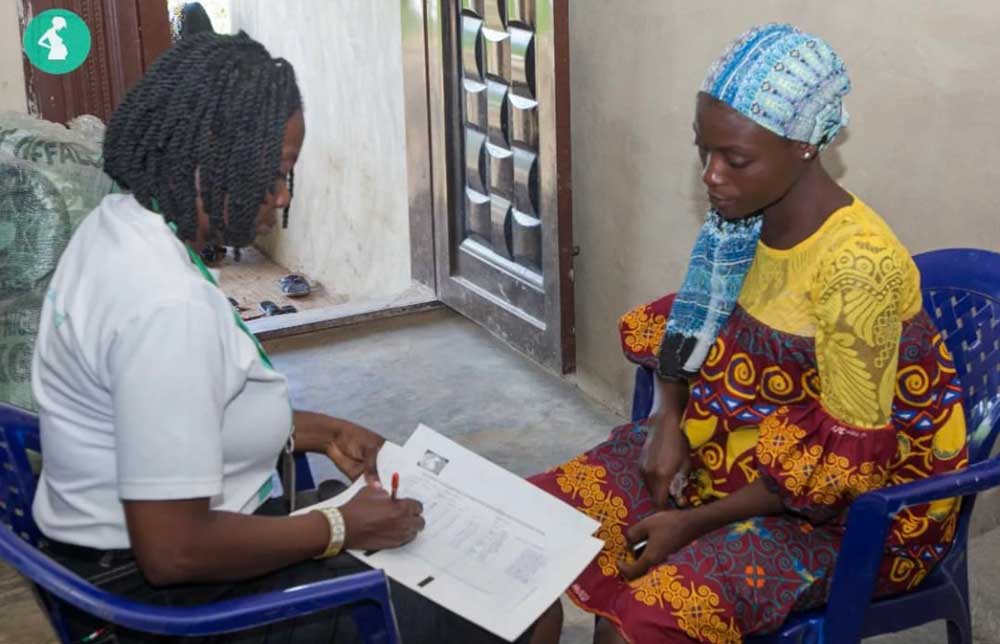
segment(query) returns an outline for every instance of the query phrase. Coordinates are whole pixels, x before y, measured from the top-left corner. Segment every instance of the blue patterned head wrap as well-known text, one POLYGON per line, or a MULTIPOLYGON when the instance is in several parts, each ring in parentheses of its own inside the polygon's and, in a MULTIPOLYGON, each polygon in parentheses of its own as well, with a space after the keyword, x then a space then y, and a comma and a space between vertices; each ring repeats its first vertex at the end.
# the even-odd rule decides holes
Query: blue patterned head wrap
POLYGON ((828 144, 849 120, 841 100, 850 90, 851 86, 844 62, 825 40, 802 32, 789 24, 769 24, 749 30, 732 42, 709 70, 701 89, 767 129, 783 137, 820 146, 828 144))
MULTIPOLYGON (((824 147, 832 141, 849 119, 841 100, 851 89, 844 62, 825 41, 787 24, 768 24, 753 28, 736 38, 710 68, 701 89, 765 128, 785 138, 824 147)), ((673 304, 660 350, 658 376, 668 380, 681 380, 696 375, 711 347, 736 305, 745 277, 751 266, 759 240, 762 218, 759 214, 737 221, 728 221, 712 208, 708 214, 692 251, 684 281, 673 304)))

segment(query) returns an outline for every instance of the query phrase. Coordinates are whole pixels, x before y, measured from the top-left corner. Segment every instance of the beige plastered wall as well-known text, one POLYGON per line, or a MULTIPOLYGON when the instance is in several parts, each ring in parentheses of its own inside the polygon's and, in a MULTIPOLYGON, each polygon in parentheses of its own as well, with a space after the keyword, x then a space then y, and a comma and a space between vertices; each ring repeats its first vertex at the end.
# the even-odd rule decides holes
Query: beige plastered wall
POLYGON ((307 134, 296 170, 294 197, 288 230, 277 230, 260 245, 279 263, 320 281, 327 290, 355 298, 389 295, 404 290, 410 282, 410 262, 399 1, 377 0, 231 0, 232 26, 262 42, 274 56, 284 57, 294 65, 304 100, 307 134))
POLYGON ((18 11, 19 0, 0 0, 0 111, 7 111, 26 112, 26 99, 18 11))
POLYGON ((586 392, 620 410, 626 409, 633 370, 621 357, 616 328, 620 313, 677 288, 706 205, 694 148, 691 125, 695 95, 707 67, 729 40, 753 24, 787 20, 826 38, 846 61, 855 87, 845 102, 853 120, 841 143, 824 153, 826 164, 845 186, 877 209, 913 253, 941 247, 972 246, 1000 250, 1000 165, 994 154, 1000 144, 1000 71, 1000 2, 993 0, 932 1, 928 0, 841 0, 831 3, 800 0, 571 0, 570 9, 573 194, 575 237, 583 252, 576 259, 577 382, 586 392))

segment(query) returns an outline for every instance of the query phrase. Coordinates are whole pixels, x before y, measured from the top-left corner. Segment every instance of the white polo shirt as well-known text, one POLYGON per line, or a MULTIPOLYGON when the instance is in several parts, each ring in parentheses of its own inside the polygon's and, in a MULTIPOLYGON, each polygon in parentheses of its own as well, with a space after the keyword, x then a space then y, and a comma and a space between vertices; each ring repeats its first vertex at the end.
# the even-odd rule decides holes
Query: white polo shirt
POLYGON ((286 379, 263 364, 252 339, 237 326, 227 297, 201 275, 162 217, 142 207, 131 195, 109 195, 80 225, 58 263, 42 312, 33 363, 32 385, 40 410, 43 468, 32 510, 42 533, 58 541, 101 549, 130 547, 121 500, 165 500, 209 497, 212 509, 252 513, 266 497, 267 484, 292 424, 286 379))

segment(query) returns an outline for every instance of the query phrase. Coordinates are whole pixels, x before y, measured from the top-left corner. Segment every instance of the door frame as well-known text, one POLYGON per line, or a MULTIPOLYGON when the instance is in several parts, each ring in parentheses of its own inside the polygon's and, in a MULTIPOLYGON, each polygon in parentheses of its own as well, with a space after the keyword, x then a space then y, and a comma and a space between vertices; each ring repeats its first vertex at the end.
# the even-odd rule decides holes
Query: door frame
POLYGON ((549 108, 540 113, 539 130, 544 133, 540 174, 540 201, 544 235, 557 238, 558 253, 542 257, 546 309, 559 312, 533 341, 518 343, 508 330, 526 320, 491 303, 489 295, 455 285, 448 254, 440 251, 451 247, 452 211, 457 198, 451 178, 456 170, 448 164, 461 156, 462 141, 449 121, 459 107, 459 94, 451 89, 461 81, 452 63, 456 56, 452 49, 459 41, 457 13, 463 0, 401 0, 408 191, 411 239, 411 268, 413 279, 434 290, 438 297, 540 363, 564 374, 575 370, 572 208, 568 0, 537 0, 549 4, 548 13, 552 18, 551 30, 538 35, 535 45, 538 67, 552 70, 552 74, 539 74, 539 92, 549 108))
MULTIPOLYGON (((424 0, 400 0, 402 60, 403 74, 408 200, 412 280, 424 285, 437 294, 434 236, 434 202, 432 191, 433 161, 429 107, 431 89, 428 80, 429 57, 427 12, 438 8, 436 2, 424 0)), ((440 42, 440 36, 433 41, 440 42)))

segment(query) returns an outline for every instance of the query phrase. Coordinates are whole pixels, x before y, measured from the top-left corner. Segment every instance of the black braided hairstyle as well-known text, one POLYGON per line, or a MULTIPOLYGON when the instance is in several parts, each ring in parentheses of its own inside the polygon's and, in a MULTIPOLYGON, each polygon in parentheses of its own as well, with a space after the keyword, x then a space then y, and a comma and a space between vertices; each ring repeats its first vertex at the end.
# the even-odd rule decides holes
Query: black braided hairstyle
POLYGON ((182 7, 181 14, 181 24, 179 36, 181 39, 188 38, 196 34, 206 32, 215 32, 211 20, 203 6, 200 2, 188 2, 182 7))
POLYGON ((200 193, 213 233, 229 246, 244 246, 253 242, 259 209, 280 180, 280 160, 286 122, 302 106, 293 68, 285 59, 273 58, 263 46, 242 32, 234 36, 203 33, 184 39, 160 56, 114 112, 107 128, 103 147, 105 172, 147 208, 160 211, 168 222, 176 224, 180 238, 193 241, 197 231, 196 196, 200 193))

